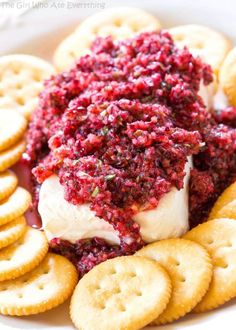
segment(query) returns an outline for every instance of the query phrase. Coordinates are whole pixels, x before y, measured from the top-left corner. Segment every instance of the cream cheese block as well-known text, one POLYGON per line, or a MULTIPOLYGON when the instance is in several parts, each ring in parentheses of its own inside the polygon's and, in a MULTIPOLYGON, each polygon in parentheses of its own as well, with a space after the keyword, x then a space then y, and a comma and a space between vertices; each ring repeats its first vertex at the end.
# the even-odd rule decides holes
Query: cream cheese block
MULTIPOLYGON (((64 189, 56 175, 53 175, 45 180, 40 189, 39 202, 38 209, 42 219, 43 228, 48 239, 50 240, 56 237, 67 240, 73 243, 80 239, 86 238, 99 237, 104 239, 110 243, 119 244, 120 241, 117 233, 109 223, 102 219, 97 217, 94 212, 90 208, 89 204, 77 205, 73 205, 64 199, 64 189)), ((155 209, 140 212, 135 215, 134 219, 140 226, 141 236, 145 242, 151 242, 172 237, 178 237, 184 234, 188 229, 188 184, 190 173, 190 160, 186 165, 186 175, 184 181, 184 189, 178 190, 173 187, 170 192, 163 196, 155 209)))
POLYGON ((222 110, 226 108, 229 104, 227 97, 223 91, 223 90, 220 85, 216 86, 214 82, 207 86, 206 86, 201 82, 198 95, 200 95, 203 100, 205 106, 208 111, 213 110, 222 110))

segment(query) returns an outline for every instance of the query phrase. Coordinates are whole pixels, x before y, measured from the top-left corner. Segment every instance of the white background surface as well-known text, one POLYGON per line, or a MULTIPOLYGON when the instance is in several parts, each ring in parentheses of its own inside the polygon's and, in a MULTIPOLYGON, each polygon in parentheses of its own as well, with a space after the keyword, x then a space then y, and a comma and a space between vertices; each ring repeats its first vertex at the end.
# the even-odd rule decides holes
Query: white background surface
MULTIPOLYGON (((91 8, 94 6, 98 8, 104 5, 105 8, 121 5, 131 5, 147 9, 158 17, 162 22, 164 27, 168 27, 180 24, 192 23, 203 24, 221 31, 230 37, 236 46, 236 0, 126 0, 94 0, 89 1, 77 0, 75 2, 79 3, 80 8, 69 9, 71 1, 59 1, 49 2, 47 9, 33 9, 11 23, 7 26, 0 28, 0 54, 15 53, 21 52, 41 56, 50 60, 53 54, 53 50, 62 38, 70 32, 78 24, 80 20, 98 10, 91 8), (64 3, 64 8, 54 8, 58 3, 64 3)), ((210 313, 195 315, 189 315, 181 320, 170 325, 156 328, 162 330, 178 330, 182 329, 199 330, 213 330, 223 329, 232 330, 236 329, 236 300, 227 304, 223 307, 210 313)), ((19 329, 24 330, 28 329, 63 330, 70 330, 74 329, 69 318, 68 309, 68 303, 44 314, 24 318, 0 317, 0 330, 14 330, 19 329)), ((1 15, 11 13, 18 14, 22 6, 24 1, 18 0, 18 8, 6 9, 0 9, 0 23, 1 21, 1 15)), ((150 326, 150 330, 156 329, 150 326)))

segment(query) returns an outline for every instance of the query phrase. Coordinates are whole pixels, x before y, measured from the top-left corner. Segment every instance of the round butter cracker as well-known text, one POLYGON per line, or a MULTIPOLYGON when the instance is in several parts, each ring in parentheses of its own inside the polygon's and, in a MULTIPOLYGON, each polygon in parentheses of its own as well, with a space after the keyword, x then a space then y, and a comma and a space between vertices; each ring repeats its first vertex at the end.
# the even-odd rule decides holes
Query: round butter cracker
POLYGON ((213 207, 210 213, 208 220, 210 220, 218 218, 235 218, 236 220, 236 181, 232 184, 223 191, 223 192, 218 198, 213 207))
POLYGON ((53 67, 47 62, 35 56, 16 54, 14 55, 8 55, 0 57, 0 109, 13 109, 18 111, 28 119, 29 119, 38 102, 38 96, 43 88, 43 81, 55 73, 53 67))
POLYGON ((90 47, 93 40, 89 40, 89 37, 85 38, 83 35, 81 36, 78 34, 72 33, 72 34, 65 38, 59 45, 54 54, 54 63, 56 67, 59 72, 68 70, 69 69, 73 66, 75 62, 79 57, 90 53, 90 47))
POLYGON ((177 45, 181 48, 187 46, 191 53, 196 56, 200 56, 203 60, 211 66, 215 74, 218 75, 219 70, 227 54, 230 50, 232 46, 230 40, 222 34, 208 27, 199 25, 190 24, 188 25, 184 25, 173 27, 169 31, 177 45))
POLYGON ((0 226, 9 222, 24 214, 29 207, 31 202, 31 196, 29 192, 23 188, 19 187, 18 187, 11 196, 7 199, 0 202, 0 226))
POLYGON ((44 233, 38 230, 28 227, 24 235, 21 237, 14 243, 0 250, 0 281, 6 281, 4 280, 14 279, 30 271, 38 265, 42 260, 45 256, 48 250, 48 243, 46 237, 44 233))
POLYGON ((18 182, 17 176, 11 171, 8 170, 0 174, 0 201, 7 198, 13 193, 17 186, 18 182))
POLYGON ((62 42, 58 47, 54 55, 54 61, 55 65, 59 71, 62 71, 70 68, 78 57, 79 57, 90 52, 90 48, 92 43, 97 36, 106 37, 110 35, 116 40, 126 39, 132 37, 136 34, 149 31, 158 31, 161 26, 158 19, 142 9, 131 7, 117 7, 115 8, 110 8, 94 14, 90 16, 82 22, 74 32, 64 40, 62 42))
POLYGON ((25 118, 19 113, 13 110, 9 109, 0 109, 0 151, 4 150, 10 147, 22 138, 25 131, 27 127, 27 122, 25 118))
POLYGON ((75 268, 70 261, 63 257, 55 254, 49 253, 39 265, 33 270, 16 279, 0 282, 0 314, 19 316, 37 314, 53 308, 64 302, 71 295, 78 280, 78 276, 75 268))
POLYGON ((236 47, 235 47, 228 53, 221 67, 219 77, 221 87, 222 86, 223 90, 227 96, 231 105, 236 106, 236 47))
POLYGON ((125 329, 129 330, 140 329, 147 325, 161 314, 165 308, 170 298, 171 288, 171 283, 169 277, 164 269, 154 261, 142 257, 132 256, 120 257, 108 260, 95 267, 80 280, 73 294, 71 302, 70 312, 73 323, 79 330, 94 330, 92 329, 103 330, 125 329))
POLYGON ((195 312, 204 312, 218 307, 236 296, 236 221, 231 219, 215 219, 199 225, 184 235, 184 238, 197 242, 207 249, 212 258, 213 266, 213 277, 208 291, 199 304, 194 309, 195 312))
POLYGON ((206 293, 212 278, 212 265, 210 257, 205 248, 198 244, 184 239, 174 238, 176 239, 166 239, 146 246, 136 253, 136 255, 149 258, 156 261, 165 268, 169 275, 172 282, 172 294, 167 307, 161 315, 152 323, 158 325, 171 322, 185 315, 193 309, 206 293))
POLYGON ((13 243, 17 240, 23 235, 26 230, 27 226, 26 225, 26 221, 23 215, 20 217, 2 226, 0 226, 0 249, 1 249, 13 243))
POLYGON ((2 172, 6 170, 12 166, 19 161, 26 147, 26 143, 24 139, 22 140, 21 140, 14 145, 12 146, 8 149, 0 152, 0 172, 2 172))

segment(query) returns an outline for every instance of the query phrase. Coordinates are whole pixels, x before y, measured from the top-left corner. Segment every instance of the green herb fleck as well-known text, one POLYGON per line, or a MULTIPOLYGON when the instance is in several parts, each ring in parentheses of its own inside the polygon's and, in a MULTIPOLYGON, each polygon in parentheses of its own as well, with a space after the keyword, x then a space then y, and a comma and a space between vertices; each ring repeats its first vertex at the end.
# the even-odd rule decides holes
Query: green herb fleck
POLYGON ((146 103, 152 101, 153 97, 152 95, 149 95, 144 97, 140 100, 144 103, 146 103))
POLYGON ((140 176, 137 176, 136 179, 137 184, 140 180, 140 176))
POLYGON ((102 135, 107 135, 109 131, 109 128, 105 126, 106 127, 103 127, 101 131, 102 131, 102 135))
POLYGON ((105 176, 105 180, 108 181, 109 181, 115 178, 117 176, 115 174, 112 174, 105 176))
POLYGON ((78 158, 77 160, 73 160, 73 165, 77 165, 80 161, 78 158))
POLYGON ((98 159, 98 164, 96 165, 100 168, 101 168, 103 164, 102 160, 98 159))
POLYGON ((106 109, 108 107, 108 103, 106 102, 102 103, 99 107, 101 109, 106 109))
POLYGON ((104 110, 99 114, 103 117, 105 117, 107 115, 107 111, 105 110, 104 110))
POLYGON ((96 197, 99 193, 99 189, 97 186, 92 193, 92 197, 96 197))

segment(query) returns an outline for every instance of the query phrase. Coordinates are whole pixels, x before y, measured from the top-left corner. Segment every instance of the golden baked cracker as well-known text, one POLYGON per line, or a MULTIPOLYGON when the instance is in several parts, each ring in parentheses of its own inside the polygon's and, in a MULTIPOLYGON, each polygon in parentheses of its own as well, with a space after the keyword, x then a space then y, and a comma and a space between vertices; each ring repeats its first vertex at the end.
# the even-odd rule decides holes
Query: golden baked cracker
POLYGON ((55 254, 49 253, 37 267, 31 271, 16 279, 0 282, 0 313, 7 315, 15 315, 19 316, 37 314, 53 308, 64 302, 72 293, 77 282, 78 278, 76 269, 70 261, 63 257, 55 254))
MULTIPOLYGON (((226 217, 231 218, 230 216, 226 216, 226 213, 224 216, 225 210, 227 213, 227 205, 236 200, 236 182, 235 182, 232 184, 224 190, 222 194, 219 196, 212 209, 209 216, 208 220, 210 220, 218 218, 222 218, 226 217)), ((236 207, 235 209, 235 216, 236 214, 236 207)))
POLYGON ((13 243, 17 240, 23 235, 26 230, 27 226, 26 225, 26 221, 23 215, 20 217, 2 226, 0 226, 0 249, 1 249, 13 243))
POLYGON ((29 192, 23 188, 19 187, 18 187, 11 196, 7 199, 0 202, 0 226, 9 222, 24 214, 27 209, 29 208, 31 201, 31 196, 29 192))
POLYGON ((19 113, 14 110, 8 109, 0 109, 0 151, 5 150, 12 146, 13 145, 21 139, 27 127, 27 122, 25 118, 19 113))
POLYGON ((82 29, 90 34, 97 35, 104 37, 109 35, 113 36, 115 40, 120 40, 131 37, 135 34, 143 32, 152 31, 156 31, 160 30, 161 26, 160 21, 155 17, 142 9, 133 7, 116 7, 114 8, 110 8, 104 11, 96 13, 90 16, 81 23, 75 31, 76 33, 82 29))
POLYGON ((212 278, 212 264, 208 252, 200 245, 185 239, 175 238, 173 239, 166 239, 146 246, 136 253, 136 255, 149 258, 156 261, 165 268, 170 276, 172 284, 172 295, 165 311, 152 323, 156 325, 168 323, 178 319, 192 310, 202 298, 205 294, 212 278))
POLYGON ((0 152, 0 172, 2 172, 9 168, 17 162, 18 162, 22 155, 25 150, 26 145, 25 140, 21 140, 8 149, 0 152))
POLYGON ((221 87, 222 85, 223 90, 227 96, 231 105, 236 106, 236 47, 234 47, 228 54, 225 59, 220 69, 219 77, 220 83, 221 87))
POLYGON ((224 59, 231 48, 231 42, 223 34, 216 31, 208 27, 199 25, 190 24, 188 25, 184 25, 173 27, 169 31, 177 45, 182 48, 182 47, 187 46, 191 53, 196 56, 200 56, 204 61, 212 66, 214 73, 218 75, 219 70, 222 64, 224 59))
POLYGON ((45 256, 48 250, 48 243, 46 237, 44 233, 38 230, 28 227, 24 235, 18 239, 15 243, 0 250, 0 281, 3 281, 16 278, 22 275, 36 267, 42 260, 45 256))
POLYGON ((217 214, 217 217, 214 218, 227 218, 236 219, 236 200, 234 200, 228 204, 220 209, 217 214))
POLYGON ((129 38, 139 33, 149 31, 156 31, 160 29, 160 23, 158 19, 140 8, 128 7, 116 7, 114 8, 110 8, 94 14, 90 16, 81 23, 75 31, 64 40, 62 42, 58 47, 54 55, 54 61, 55 65, 60 72, 71 67, 77 58, 89 52, 91 45, 96 36, 100 36, 105 37, 111 35, 115 40, 119 40, 129 38))
POLYGON ((43 87, 43 81, 55 73, 53 67, 47 62, 35 56, 16 54, 14 55, 8 55, 0 57, 0 109, 14 109, 18 111, 28 119, 29 119, 31 114, 37 105, 38 101, 38 95, 43 87))
POLYGON ((213 277, 208 291, 200 303, 194 309, 195 312, 202 312, 213 309, 223 304, 232 298, 236 297, 236 225, 236 221, 231 219, 215 219, 199 225, 184 235, 184 238, 197 242, 205 247, 211 255, 213 264, 213 277))
POLYGON ((0 174, 0 201, 9 197, 13 192, 16 189, 18 182, 17 176, 11 171, 8 170, 0 174))
POLYGON ((120 257, 108 260, 95 267, 80 280, 73 294, 71 302, 70 312, 73 323, 79 329, 95 329, 99 330, 128 329, 139 329, 148 324, 160 315, 166 306, 170 298, 171 288, 171 283, 169 277, 163 268, 154 261, 142 257, 132 256, 120 257))
POLYGON ((89 39, 79 35, 79 33, 75 34, 76 33, 72 33, 72 34, 65 38, 59 45, 56 50, 54 54, 54 63, 56 67, 59 72, 67 70, 74 64, 75 60, 81 56, 88 54, 90 51, 89 49, 93 39, 90 42, 89 39))

